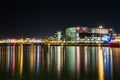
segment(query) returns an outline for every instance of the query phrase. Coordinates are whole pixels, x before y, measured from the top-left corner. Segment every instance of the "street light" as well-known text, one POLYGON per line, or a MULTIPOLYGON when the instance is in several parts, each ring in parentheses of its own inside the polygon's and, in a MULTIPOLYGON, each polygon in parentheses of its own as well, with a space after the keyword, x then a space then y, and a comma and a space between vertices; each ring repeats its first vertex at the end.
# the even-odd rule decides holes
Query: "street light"
POLYGON ((100 26, 98 27, 100 31, 99 34, 100 32, 101 42, 102 44, 102 30, 103 26, 100 26))

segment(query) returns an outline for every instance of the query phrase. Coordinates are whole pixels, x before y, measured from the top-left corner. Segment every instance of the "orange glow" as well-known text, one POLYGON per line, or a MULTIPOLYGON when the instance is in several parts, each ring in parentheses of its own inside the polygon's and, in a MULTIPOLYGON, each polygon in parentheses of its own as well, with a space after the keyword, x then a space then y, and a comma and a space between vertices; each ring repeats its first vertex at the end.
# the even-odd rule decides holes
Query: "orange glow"
POLYGON ((104 26, 99 26, 100 29, 104 28, 102 27, 104 26))
POLYGON ((50 46, 48 46, 48 50, 47 59, 48 71, 50 67, 50 46))
POLYGON ((34 71, 35 71, 35 67, 36 59, 36 46, 32 45, 30 49, 31 49, 30 56, 30 68, 31 72, 34 71))
POLYGON ((87 53, 87 47, 84 47, 84 49, 85 53, 84 51, 85 59, 85 64, 84 62, 85 66, 85 71, 87 71, 88 57, 86 56, 88 56, 87 53))
POLYGON ((23 69, 23 45, 21 43, 21 51, 20 55, 21 53, 20 60, 20 75, 22 75, 23 69))
POLYGON ((80 57, 80 47, 78 45, 77 50, 77 75, 79 79, 80 73, 80 60, 81 62, 80 57))
POLYGON ((99 80, 104 80, 104 68, 103 57, 102 48, 100 47, 98 47, 98 75, 99 73, 98 77, 99 75, 99 80))

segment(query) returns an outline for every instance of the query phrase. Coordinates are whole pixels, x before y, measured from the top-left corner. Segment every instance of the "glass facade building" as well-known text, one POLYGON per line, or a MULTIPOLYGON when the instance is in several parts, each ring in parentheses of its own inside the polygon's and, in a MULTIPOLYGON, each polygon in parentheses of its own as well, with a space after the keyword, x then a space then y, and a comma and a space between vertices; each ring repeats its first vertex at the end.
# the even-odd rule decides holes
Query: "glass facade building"
POLYGON ((65 33, 66 37, 66 41, 74 41, 72 42, 76 41, 74 42, 78 43, 82 42, 87 43, 103 43, 105 41, 110 39, 112 33, 110 33, 110 29, 102 28, 94 28, 80 27, 71 27, 66 29, 66 35, 65 33))

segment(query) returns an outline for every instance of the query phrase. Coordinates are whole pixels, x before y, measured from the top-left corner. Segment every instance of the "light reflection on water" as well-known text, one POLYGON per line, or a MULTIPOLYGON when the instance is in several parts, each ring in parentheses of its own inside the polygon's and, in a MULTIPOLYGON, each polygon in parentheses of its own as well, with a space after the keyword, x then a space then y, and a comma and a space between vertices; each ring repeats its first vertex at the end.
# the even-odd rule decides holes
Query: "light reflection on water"
POLYGON ((103 52, 101 47, 98 47, 98 68, 99 80, 104 80, 104 70, 103 57, 103 52))
POLYGON ((85 80, 119 80, 120 78, 120 48, 115 48, 103 47, 97 46, 99 47, 77 46, 50 46, 30 45, 24 45, 20 44, 22 45, 7 45, 9 46, 1 45, 0 48, 0 76, 2 80, 19 80, 40 80, 38 79, 47 80, 49 79, 54 80, 78 80, 80 79, 85 80))

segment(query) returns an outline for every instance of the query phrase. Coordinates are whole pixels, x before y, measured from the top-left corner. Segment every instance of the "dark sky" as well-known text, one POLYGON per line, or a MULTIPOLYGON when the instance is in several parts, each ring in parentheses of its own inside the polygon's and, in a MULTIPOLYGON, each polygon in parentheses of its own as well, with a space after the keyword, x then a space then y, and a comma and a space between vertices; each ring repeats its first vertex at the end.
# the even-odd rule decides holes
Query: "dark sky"
POLYGON ((36 1, 25 1, 17 0, 12 2, 11 0, 3 2, 0 3, 0 38, 16 38, 27 37, 44 38, 53 34, 54 34, 55 31, 64 31, 66 27, 77 26, 96 27, 97 27, 100 25, 102 25, 107 28, 109 27, 113 27, 114 28, 116 32, 120 32, 120 28, 119 30, 120 24, 120 3, 118 2, 107 1, 97 0, 96 1, 88 0, 74 1, 76 0, 71 1, 63 0, 65 1, 60 0, 48 1, 40 1, 42 0, 36 1))

